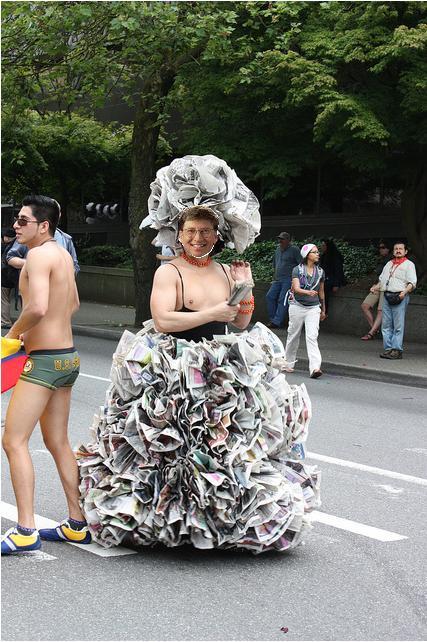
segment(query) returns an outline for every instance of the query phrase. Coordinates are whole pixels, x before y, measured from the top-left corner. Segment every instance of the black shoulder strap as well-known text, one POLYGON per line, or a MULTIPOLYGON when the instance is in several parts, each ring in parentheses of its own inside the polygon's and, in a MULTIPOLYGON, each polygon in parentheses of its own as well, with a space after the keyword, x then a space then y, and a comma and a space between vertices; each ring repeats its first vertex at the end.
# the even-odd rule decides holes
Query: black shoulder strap
POLYGON ((184 285, 182 276, 179 269, 178 268, 174 263, 169 263, 169 265, 173 266, 177 271, 179 275, 181 281, 182 295, 182 307, 185 307, 184 298, 184 285))
POLYGON ((229 283, 230 295, 231 295, 232 290, 232 286, 228 275, 226 270, 225 269, 224 265, 221 262, 220 264, 221 268, 222 268, 225 275, 227 279, 228 285, 229 283))

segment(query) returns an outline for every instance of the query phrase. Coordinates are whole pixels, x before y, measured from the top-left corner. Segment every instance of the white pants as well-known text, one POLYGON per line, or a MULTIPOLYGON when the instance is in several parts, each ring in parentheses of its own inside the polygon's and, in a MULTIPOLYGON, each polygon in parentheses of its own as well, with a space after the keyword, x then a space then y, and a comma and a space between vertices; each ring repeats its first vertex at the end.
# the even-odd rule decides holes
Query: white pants
POLYGON ((315 370, 320 369, 321 363, 321 355, 318 346, 317 340, 319 331, 320 315, 321 311, 319 306, 304 306, 296 304, 289 304, 289 320, 285 359, 290 367, 293 368, 295 364, 297 351, 299 344, 302 327, 305 326, 305 332, 306 344, 309 362, 309 368, 310 374, 315 370))

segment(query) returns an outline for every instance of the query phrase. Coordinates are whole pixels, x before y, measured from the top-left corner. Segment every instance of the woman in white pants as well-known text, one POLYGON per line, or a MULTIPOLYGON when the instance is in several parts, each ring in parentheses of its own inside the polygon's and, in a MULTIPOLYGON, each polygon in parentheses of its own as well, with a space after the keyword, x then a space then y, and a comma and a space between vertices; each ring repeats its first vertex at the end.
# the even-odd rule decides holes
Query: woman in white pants
POLYGON ((292 270, 292 287, 289 299, 289 320, 285 359, 289 367, 289 371, 293 370, 302 329, 304 325, 309 364, 310 378, 318 378, 323 374, 321 370, 321 356, 317 342, 319 329, 319 322, 325 318, 324 281, 325 277, 324 272, 319 265, 319 252, 315 244, 305 244, 301 249, 302 262, 292 270))

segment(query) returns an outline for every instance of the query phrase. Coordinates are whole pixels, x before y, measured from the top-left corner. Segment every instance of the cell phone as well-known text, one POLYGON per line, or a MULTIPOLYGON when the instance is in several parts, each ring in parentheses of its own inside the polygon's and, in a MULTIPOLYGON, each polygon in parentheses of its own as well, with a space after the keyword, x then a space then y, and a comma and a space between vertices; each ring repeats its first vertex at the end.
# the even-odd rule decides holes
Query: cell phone
POLYGON ((232 292, 228 301, 228 305, 233 306, 239 304, 241 300, 245 300, 251 291, 255 283, 246 281, 236 282, 233 288, 232 292))

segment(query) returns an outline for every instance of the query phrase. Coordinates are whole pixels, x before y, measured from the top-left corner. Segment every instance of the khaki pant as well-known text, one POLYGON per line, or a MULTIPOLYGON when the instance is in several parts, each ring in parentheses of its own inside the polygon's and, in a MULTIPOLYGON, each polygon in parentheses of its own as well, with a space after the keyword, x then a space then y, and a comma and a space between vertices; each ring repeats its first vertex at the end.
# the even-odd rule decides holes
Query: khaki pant
POLYGON ((288 333, 285 354, 285 358, 289 366, 293 368, 296 361, 296 355, 299 344, 301 332, 304 325, 307 351, 309 362, 309 370, 310 374, 315 370, 320 369, 321 363, 321 356, 317 341, 319 331, 320 315, 320 306, 306 306, 295 304, 289 304, 289 318, 288 333))
POLYGON ((384 298, 384 292, 382 291, 374 294, 373 293, 369 293, 365 298, 362 304, 366 304, 370 306, 369 307, 373 308, 377 303, 378 305, 378 310, 382 310, 384 298))
POLYGON ((2 326, 5 325, 11 325, 10 306, 10 301, 12 289, 11 288, 1 287, 1 322, 2 326))

